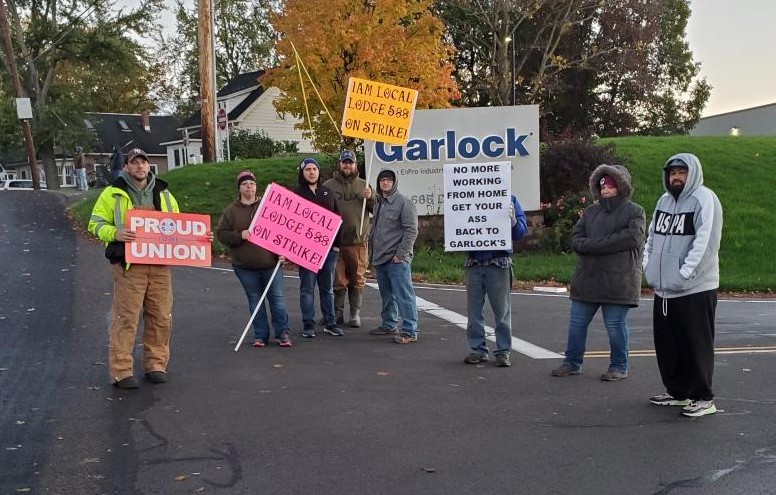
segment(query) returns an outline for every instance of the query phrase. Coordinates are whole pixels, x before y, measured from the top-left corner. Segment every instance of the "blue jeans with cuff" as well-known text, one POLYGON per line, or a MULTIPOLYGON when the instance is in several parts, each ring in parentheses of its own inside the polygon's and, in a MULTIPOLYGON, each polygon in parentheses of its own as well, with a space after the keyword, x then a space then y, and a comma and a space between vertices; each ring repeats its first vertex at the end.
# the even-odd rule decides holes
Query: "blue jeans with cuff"
POLYGON ((588 328, 599 307, 602 311, 603 319, 609 338, 610 348, 610 361, 609 370, 627 373, 628 369, 628 349, 629 329, 627 325, 627 317, 630 307, 625 305, 590 303, 572 300, 571 304, 568 339, 564 362, 576 370, 580 370, 582 366, 588 328))

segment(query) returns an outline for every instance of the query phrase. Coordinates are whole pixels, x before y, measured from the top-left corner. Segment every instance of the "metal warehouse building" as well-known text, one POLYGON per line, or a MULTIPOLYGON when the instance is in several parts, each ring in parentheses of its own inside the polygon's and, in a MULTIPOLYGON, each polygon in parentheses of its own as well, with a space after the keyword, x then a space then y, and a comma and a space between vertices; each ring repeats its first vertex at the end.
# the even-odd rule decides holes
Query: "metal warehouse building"
POLYGON ((693 136, 722 136, 726 135, 757 136, 776 136, 776 103, 764 105, 701 118, 695 128, 689 133, 693 136))

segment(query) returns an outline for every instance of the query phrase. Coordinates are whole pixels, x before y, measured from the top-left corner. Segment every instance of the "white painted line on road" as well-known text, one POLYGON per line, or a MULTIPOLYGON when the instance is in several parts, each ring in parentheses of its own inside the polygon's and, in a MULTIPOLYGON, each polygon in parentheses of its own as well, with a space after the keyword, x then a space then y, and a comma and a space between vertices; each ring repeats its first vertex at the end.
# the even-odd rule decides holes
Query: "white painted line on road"
MULTIPOLYGON (((453 324, 466 331, 467 323, 467 317, 426 300, 420 297, 416 296, 416 302, 418 309, 426 312, 443 320, 453 324)), ((524 340, 512 336, 512 348, 514 351, 534 359, 554 359, 563 358, 563 356, 552 351, 542 348, 524 340)), ((495 342, 495 332, 493 328, 485 325, 486 337, 490 342, 495 342)), ((377 284, 373 283, 367 283, 367 285, 377 290, 377 284)))

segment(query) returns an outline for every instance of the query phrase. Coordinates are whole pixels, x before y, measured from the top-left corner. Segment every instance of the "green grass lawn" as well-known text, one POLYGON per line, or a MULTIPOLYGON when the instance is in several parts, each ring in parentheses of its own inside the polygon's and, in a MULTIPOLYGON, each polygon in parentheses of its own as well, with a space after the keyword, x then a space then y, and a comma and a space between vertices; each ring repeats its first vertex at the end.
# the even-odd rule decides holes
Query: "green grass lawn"
MULTIPOLYGON (((729 291, 773 292, 776 288, 776 256, 768 254, 771 247, 776 247, 776 193, 773 187, 776 182, 776 137, 698 137, 680 136, 676 137, 633 137, 601 140, 614 143, 619 154, 626 158, 633 177, 635 201, 644 207, 649 221, 656 201, 662 191, 662 165, 672 154, 689 151, 699 157, 704 169, 704 183, 719 195, 725 213, 721 254, 721 289, 729 291)), ((296 184, 298 157, 278 157, 267 159, 192 166, 171 171, 163 176, 178 200, 182 211, 210 214, 214 228, 223 209, 236 198, 236 175, 240 170, 249 169, 256 175, 260 192, 271 181, 291 188, 296 184)), ((576 256, 533 253, 519 253, 514 256, 515 276, 519 281, 554 281, 567 284, 573 270, 576 256)), ((462 282, 464 254, 443 252, 419 246, 412 270, 418 279, 431 282, 462 282)), ((74 214, 82 222, 86 224, 98 190, 73 206, 74 214)), ((334 162, 330 157, 322 157, 323 177, 330 175, 325 164, 334 162)), ((217 240, 214 246, 215 255, 223 251, 217 240)))

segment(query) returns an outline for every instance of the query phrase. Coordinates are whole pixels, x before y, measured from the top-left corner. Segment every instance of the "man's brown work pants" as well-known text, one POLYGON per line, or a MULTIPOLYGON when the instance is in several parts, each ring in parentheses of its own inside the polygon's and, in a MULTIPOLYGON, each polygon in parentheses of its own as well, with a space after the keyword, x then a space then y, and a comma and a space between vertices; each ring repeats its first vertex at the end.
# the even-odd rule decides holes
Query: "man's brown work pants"
POLYGON ((172 324, 172 314, 173 296, 171 270, 169 266, 132 264, 127 271, 121 263, 112 265, 114 288, 109 351, 109 363, 112 380, 117 381, 134 375, 133 362, 133 352, 141 310, 143 314, 143 355, 145 372, 158 371, 166 371, 170 353, 169 346, 172 324))

